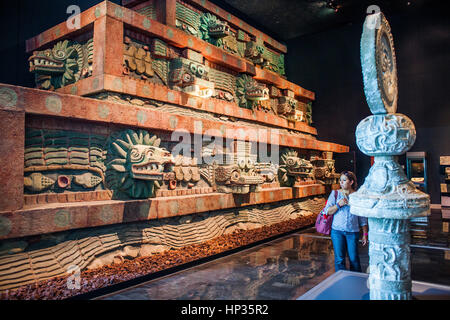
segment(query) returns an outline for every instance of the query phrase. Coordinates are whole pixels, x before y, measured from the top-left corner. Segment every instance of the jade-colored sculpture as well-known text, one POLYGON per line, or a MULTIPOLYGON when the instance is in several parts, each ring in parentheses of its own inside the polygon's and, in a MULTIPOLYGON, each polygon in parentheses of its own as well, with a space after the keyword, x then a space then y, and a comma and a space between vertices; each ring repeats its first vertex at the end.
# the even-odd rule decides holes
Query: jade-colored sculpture
POLYGON ((356 141, 359 149, 366 155, 374 156, 375 162, 364 182, 357 192, 350 195, 350 208, 352 214, 369 217, 369 243, 370 273, 369 280, 371 300, 412 300, 411 287, 410 238, 409 218, 425 216, 430 214, 430 196, 418 190, 407 178, 396 158, 410 149, 415 142, 416 132, 413 122, 405 115, 396 113, 398 91, 397 80, 396 59, 390 26, 384 15, 380 12, 366 16, 361 41, 361 61, 366 99, 370 109, 373 114, 361 121, 356 130, 356 141))
POLYGON ((116 193, 119 198, 123 193, 132 198, 148 198, 154 195, 155 189, 159 188, 161 183, 164 179, 164 173, 170 169, 166 166, 174 164, 174 159, 170 152, 165 149, 160 147, 161 140, 155 136, 151 136, 147 131, 141 130, 126 130, 113 135, 109 138, 108 149, 108 154, 106 168, 106 182, 108 187, 116 193))

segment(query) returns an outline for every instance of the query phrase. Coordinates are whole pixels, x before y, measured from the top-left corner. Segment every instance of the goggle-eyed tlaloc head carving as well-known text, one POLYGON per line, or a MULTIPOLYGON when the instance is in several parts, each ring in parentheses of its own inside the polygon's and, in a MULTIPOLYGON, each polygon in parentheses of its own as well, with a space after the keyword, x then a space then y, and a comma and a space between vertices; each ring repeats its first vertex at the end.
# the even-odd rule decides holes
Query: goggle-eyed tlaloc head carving
POLYGON ((132 130, 126 130, 110 138, 107 160, 108 158, 106 177, 108 186, 113 190, 122 192, 133 198, 148 198, 154 194, 155 188, 159 188, 165 172, 169 172, 174 164, 174 159, 170 152, 163 148, 159 147, 161 140, 155 136, 151 136, 147 131, 141 130, 136 131, 132 130))
POLYGON ((175 86, 184 87, 194 84, 196 78, 208 80, 207 76, 209 68, 199 63, 183 58, 175 58, 170 63, 170 70, 169 79, 171 84, 175 86))
POLYGON ((278 99, 279 104, 278 105, 278 113, 283 114, 294 114, 297 107, 297 100, 293 99, 295 98, 287 97, 283 96, 278 99))
POLYGON ((219 188, 218 190, 228 190, 225 192, 229 192, 239 194, 245 194, 250 192, 251 190, 256 191, 256 188, 264 182, 266 179, 255 170, 255 161, 249 157, 239 157, 237 158, 233 156, 227 157, 228 154, 223 154, 225 159, 231 159, 231 161, 225 161, 225 164, 219 165, 215 168, 215 178, 219 188))
POLYGON ((203 64, 183 58, 176 58, 171 61, 170 66, 169 80, 172 87, 174 89, 180 90, 191 95, 202 97, 208 97, 214 94, 214 83, 208 80, 209 67, 203 65, 203 64))

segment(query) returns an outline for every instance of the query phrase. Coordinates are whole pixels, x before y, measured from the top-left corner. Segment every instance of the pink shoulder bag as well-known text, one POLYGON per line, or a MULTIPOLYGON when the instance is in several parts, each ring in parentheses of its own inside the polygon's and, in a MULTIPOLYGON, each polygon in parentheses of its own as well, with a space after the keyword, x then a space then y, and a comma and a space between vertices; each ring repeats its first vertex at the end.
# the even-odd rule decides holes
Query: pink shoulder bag
MULTIPOLYGON (((330 216, 328 216, 324 210, 325 210, 326 204, 325 206, 321 211, 317 217, 315 227, 317 231, 318 232, 322 234, 329 235, 330 235, 333 218, 334 215, 330 216)), ((336 203, 338 191, 333 189, 335 201, 336 203)))

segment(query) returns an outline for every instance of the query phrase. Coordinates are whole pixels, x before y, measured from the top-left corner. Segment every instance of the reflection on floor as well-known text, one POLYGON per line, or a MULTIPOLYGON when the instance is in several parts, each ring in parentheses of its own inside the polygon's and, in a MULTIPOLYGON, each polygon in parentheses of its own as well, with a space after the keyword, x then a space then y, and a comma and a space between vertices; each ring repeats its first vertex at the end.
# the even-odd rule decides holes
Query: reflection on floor
MULTIPOLYGON (((124 299, 133 300, 175 299, 190 300, 226 300, 280 299, 285 300, 296 299, 334 273, 334 259, 331 238, 322 236, 311 228, 244 251, 158 279, 140 285, 102 298, 112 300, 124 299)), ((442 218, 440 210, 433 210, 430 217, 411 223, 412 233, 411 251, 412 259, 412 280, 422 281, 446 285, 450 285, 450 253, 448 231, 444 225, 450 221, 442 218)), ((360 258, 363 271, 367 271, 369 263, 368 248, 360 246, 360 258)))

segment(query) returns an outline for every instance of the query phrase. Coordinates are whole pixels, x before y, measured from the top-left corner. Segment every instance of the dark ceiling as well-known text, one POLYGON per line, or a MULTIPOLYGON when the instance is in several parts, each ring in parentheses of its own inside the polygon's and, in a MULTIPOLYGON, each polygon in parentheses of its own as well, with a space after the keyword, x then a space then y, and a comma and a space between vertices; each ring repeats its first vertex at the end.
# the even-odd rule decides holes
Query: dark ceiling
POLYGON ((280 41, 286 41, 304 35, 323 31, 350 23, 356 23, 364 21, 368 7, 372 5, 376 5, 387 15, 396 14, 418 9, 422 6, 436 0, 320 0, 209 0, 212 2, 231 12, 238 17, 271 36, 280 41))

